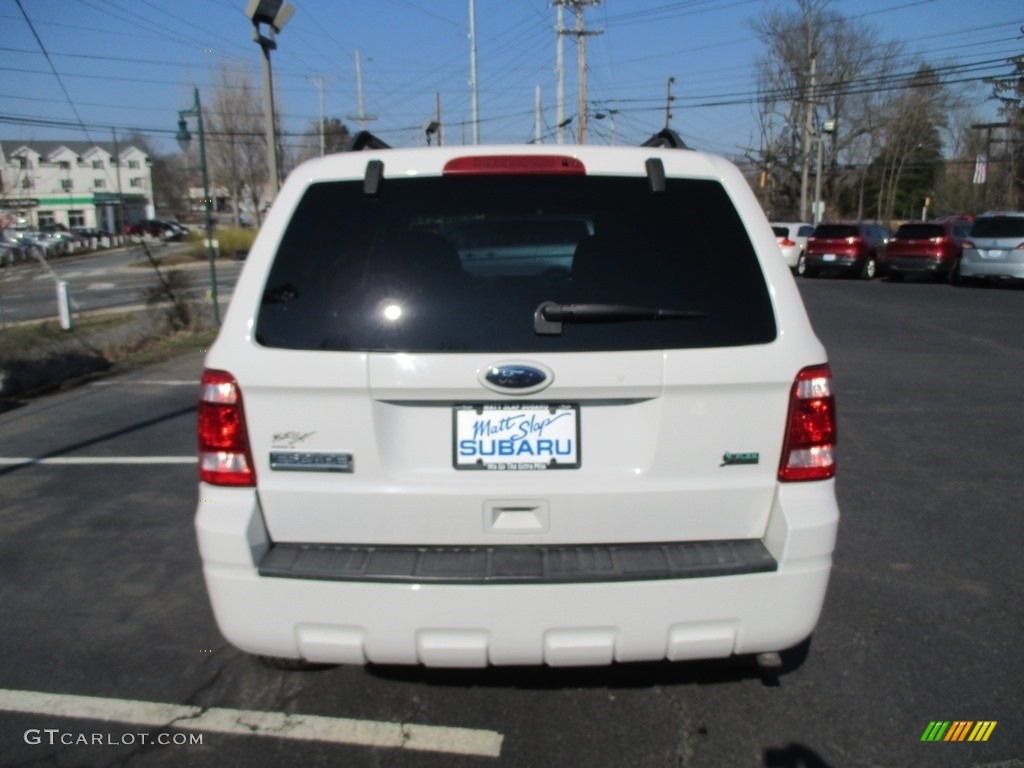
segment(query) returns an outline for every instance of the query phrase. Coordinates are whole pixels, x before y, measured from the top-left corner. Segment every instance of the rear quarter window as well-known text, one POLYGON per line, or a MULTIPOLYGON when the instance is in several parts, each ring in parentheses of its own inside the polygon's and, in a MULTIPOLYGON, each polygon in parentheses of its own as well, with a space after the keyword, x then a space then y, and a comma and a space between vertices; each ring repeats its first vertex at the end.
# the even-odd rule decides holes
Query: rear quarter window
POLYGON ((362 180, 311 184, 291 217, 269 272, 256 321, 256 341, 264 346, 325 351, 454 352, 497 351, 540 352, 712 347, 769 343, 777 337, 774 310, 760 264, 740 217, 720 182, 669 178, 665 194, 652 195, 645 177, 463 176, 385 180, 378 197, 364 195, 362 180), (564 324, 561 334, 541 335, 535 331, 535 311, 547 300, 561 304, 600 303, 692 310, 705 316, 686 320, 621 320, 564 324))
POLYGON ((971 230, 971 235, 975 237, 994 238, 1011 238, 1024 237, 1024 216, 999 216, 1001 217, 977 218, 971 230))

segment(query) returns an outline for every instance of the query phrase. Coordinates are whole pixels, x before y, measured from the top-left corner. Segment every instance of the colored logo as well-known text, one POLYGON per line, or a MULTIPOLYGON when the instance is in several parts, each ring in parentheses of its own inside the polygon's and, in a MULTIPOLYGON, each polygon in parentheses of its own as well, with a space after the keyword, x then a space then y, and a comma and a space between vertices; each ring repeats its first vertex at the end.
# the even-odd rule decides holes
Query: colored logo
POLYGON ((920 738, 921 742, 936 742, 940 741, 953 742, 983 742, 988 740, 998 721, 931 721, 920 738))

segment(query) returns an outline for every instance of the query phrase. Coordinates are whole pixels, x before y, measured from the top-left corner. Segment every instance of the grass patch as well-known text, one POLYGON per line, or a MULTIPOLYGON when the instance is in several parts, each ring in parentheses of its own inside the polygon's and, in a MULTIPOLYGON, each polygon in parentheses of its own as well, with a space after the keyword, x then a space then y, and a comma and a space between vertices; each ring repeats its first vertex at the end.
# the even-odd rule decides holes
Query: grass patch
POLYGON ((201 313, 190 314, 192 321, 187 327, 175 331, 165 307, 155 307, 147 311, 128 314, 94 316, 77 319, 73 330, 65 331, 52 321, 31 325, 13 327, 0 334, 0 411, 7 397, 25 397, 74 386, 82 382, 128 371, 150 364, 170 359, 184 353, 208 349, 217 335, 201 313))
MULTIPOLYGON (((217 258, 234 258, 237 252, 249 252, 256 236, 256 230, 230 227, 218 227, 213 234, 213 238, 217 243, 217 258)), ((191 232, 186 241, 184 252, 194 259, 206 259, 205 231, 201 230, 191 232)))
POLYGON ((130 353, 113 361, 113 366, 110 370, 111 373, 120 373, 153 363, 164 361, 185 353, 203 349, 209 349, 216 337, 217 332, 211 328, 204 330, 187 330, 178 332, 168 336, 151 338, 130 353))
POLYGON ((53 320, 9 326, 0 331, 0 361, 24 355, 27 351, 48 349, 70 341, 83 340, 96 333, 126 325, 133 321, 134 316, 131 312, 88 316, 84 318, 74 318, 71 330, 62 329, 58 322, 53 320))

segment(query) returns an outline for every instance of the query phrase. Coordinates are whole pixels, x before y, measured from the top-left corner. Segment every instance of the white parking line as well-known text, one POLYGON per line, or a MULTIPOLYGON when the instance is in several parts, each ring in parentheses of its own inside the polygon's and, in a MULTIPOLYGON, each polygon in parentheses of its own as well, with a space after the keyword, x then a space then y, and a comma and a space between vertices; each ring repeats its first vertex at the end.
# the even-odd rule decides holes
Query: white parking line
POLYGON ((494 731, 273 712, 200 707, 153 702, 0 689, 0 710, 12 712, 84 719, 224 734, 311 741, 499 758, 504 735, 494 731))
POLYGON ((0 466, 27 465, 115 465, 172 464, 197 464, 197 456, 163 456, 107 457, 51 457, 47 458, 23 457, 0 458, 0 466))

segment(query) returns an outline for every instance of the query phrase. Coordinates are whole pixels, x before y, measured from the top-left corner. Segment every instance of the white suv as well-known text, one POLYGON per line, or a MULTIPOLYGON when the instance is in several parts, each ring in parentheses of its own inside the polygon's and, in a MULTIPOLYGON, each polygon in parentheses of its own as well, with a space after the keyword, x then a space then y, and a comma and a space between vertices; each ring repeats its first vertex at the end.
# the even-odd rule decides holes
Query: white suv
POLYGON ((640 147, 468 146, 352 151, 311 161, 290 174, 250 253, 202 379, 198 429, 201 479, 196 523, 206 582, 218 624, 228 641, 250 654, 315 663, 396 663, 454 667, 520 664, 579 665, 756 654, 771 665, 785 648, 805 647, 825 597, 838 519, 834 489, 836 416, 829 368, 768 222, 740 172, 727 160, 658 141, 640 147))

